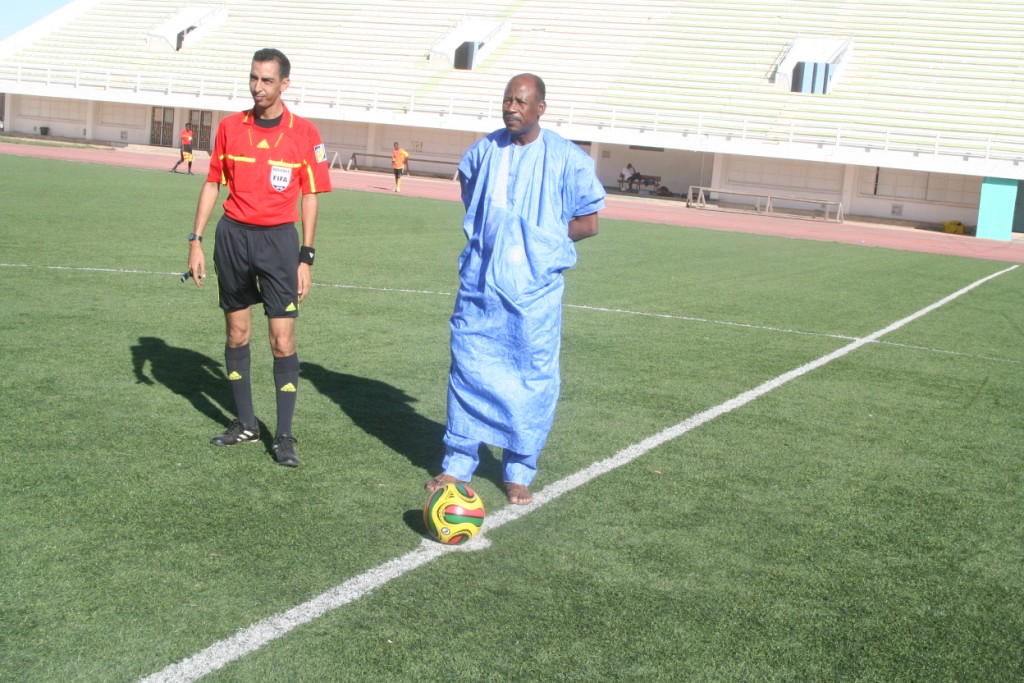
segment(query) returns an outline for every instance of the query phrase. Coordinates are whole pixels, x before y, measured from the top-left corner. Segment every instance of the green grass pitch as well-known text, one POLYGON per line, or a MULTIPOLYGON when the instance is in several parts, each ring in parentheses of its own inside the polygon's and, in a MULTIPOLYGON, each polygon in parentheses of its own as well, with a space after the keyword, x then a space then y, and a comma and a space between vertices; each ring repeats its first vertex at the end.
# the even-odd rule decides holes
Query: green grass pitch
MULTIPOLYGON (((425 481, 438 470, 445 413, 448 327, 463 236, 458 204, 340 191, 322 197, 314 285, 297 326, 302 375, 295 426, 303 468, 274 466, 264 443, 219 450, 207 442, 233 415, 223 364, 223 325, 212 277, 203 289, 179 282, 200 181, 154 172, 0 156, 2 352, 0 356, 0 681, 129 681, 145 677, 420 547, 425 481)), ((209 681, 1011 681, 1024 673, 1024 272, 1014 269, 887 335, 487 533, 485 548, 446 554, 210 673, 209 681)), ((885 327, 1008 265, 988 261, 606 220, 598 237, 579 244, 580 264, 566 276, 562 399, 535 492, 690 417, 885 327)), ((252 377, 257 411, 271 434, 275 420, 265 324, 255 315, 252 377)), ((493 516, 505 507, 493 452, 473 484, 493 516)))

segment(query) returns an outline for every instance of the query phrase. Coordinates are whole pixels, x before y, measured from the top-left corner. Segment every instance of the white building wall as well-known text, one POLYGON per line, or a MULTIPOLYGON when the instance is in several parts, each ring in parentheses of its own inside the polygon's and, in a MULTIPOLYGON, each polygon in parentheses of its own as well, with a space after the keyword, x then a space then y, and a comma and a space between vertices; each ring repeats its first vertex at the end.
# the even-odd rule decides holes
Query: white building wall
POLYGON ((53 99, 44 97, 22 96, 11 97, 11 105, 7 113, 8 118, 6 132, 12 133, 42 134, 43 128, 47 129, 49 135, 79 138, 83 137, 83 129, 87 129, 89 102, 85 100, 53 99))
MULTIPOLYGON (((957 220, 969 225, 976 224, 979 200, 952 202, 934 198, 880 197, 864 193, 862 185, 863 174, 874 173, 876 167, 791 160, 704 151, 675 150, 600 142, 594 144, 598 177, 606 187, 616 187, 620 170, 629 162, 643 174, 661 176, 663 184, 679 197, 693 184, 751 193, 761 192, 842 201, 845 215, 934 223, 957 220)), ((18 95, 6 95, 6 133, 40 134, 45 126, 49 135, 121 144, 150 144, 151 105, 18 95)), ((411 152, 414 171, 443 177, 451 175, 465 150, 484 134, 479 132, 374 123, 314 119, 328 148, 328 159, 336 158, 344 166, 355 151, 389 157, 394 140, 411 152)), ((387 158, 369 158, 360 161, 360 168, 388 169, 390 164, 387 158)), ((213 135, 220 120, 230 112, 214 112, 213 135)), ((980 187, 981 177, 965 176, 965 183, 980 187)), ((188 114, 186 109, 178 110, 176 121, 188 114)), ((780 209, 787 204, 775 202, 780 209)), ((927 171, 907 171, 922 174, 927 171)))
MULTIPOLYGON (((902 196, 874 196, 864 187, 871 184, 871 177, 876 173, 876 167, 850 166, 848 174, 852 179, 850 199, 844 203, 844 210, 847 214, 888 219, 896 219, 930 223, 939 223, 956 220, 968 225, 976 225, 980 202, 980 194, 981 178, 958 175, 957 180, 962 181, 967 190, 966 196, 959 201, 955 201, 939 196, 931 199, 902 196)), ((940 176, 944 174, 929 174, 917 172, 922 175, 940 176)))
POLYGON ((93 122, 89 139, 100 140, 110 142, 132 144, 148 144, 150 140, 151 112, 150 106, 95 102, 93 122))

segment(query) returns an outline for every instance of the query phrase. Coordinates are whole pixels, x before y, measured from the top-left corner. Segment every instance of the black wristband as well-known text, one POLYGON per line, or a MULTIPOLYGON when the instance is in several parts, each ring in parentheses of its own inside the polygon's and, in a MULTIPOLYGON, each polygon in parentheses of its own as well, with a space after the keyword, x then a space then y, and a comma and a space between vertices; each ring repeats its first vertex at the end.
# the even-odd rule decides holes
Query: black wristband
POLYGON ((315 256, 315 250, 313 247, 301 246, 299 253, 299 262, 307 264, 311 266, 313 265, 315 256))

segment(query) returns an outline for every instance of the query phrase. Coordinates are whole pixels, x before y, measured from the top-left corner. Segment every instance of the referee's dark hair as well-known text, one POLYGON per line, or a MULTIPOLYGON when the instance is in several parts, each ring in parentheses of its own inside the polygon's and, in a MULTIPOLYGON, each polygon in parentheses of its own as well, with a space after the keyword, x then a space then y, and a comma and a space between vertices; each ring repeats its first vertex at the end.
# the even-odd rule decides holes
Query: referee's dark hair
POLYGON ((259 63, 275 61, 279 64, 279 74, 281 79, 286 79, 290 77, 290 60, 279 50, 272 48, 264 48, 255 52, 251 61, 259 63))

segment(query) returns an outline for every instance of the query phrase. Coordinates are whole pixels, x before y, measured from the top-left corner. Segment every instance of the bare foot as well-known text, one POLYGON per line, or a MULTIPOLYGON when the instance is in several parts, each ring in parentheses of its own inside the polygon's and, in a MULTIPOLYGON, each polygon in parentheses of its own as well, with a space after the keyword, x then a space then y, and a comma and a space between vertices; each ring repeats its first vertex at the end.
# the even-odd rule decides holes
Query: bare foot
POLYGON ((515 504, 529 504, 532 500, 532 495, 526 486, 511 482, 504 482, 504 488, 509 502, 515 504))
POLYGON ((468 483, 457 479, 451 475, 445 474, 440 474, 435 477, 426 483, 425 488, 428 492, 433 493, 451 483, 468 483))

